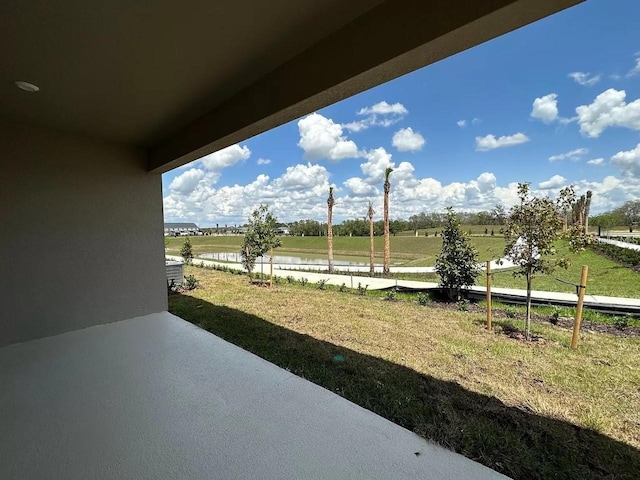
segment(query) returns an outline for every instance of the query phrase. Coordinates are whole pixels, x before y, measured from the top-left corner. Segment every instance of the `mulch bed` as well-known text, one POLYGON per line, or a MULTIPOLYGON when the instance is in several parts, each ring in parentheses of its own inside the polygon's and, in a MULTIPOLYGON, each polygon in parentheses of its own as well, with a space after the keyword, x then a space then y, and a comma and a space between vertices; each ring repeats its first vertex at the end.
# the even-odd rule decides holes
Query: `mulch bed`
MULTIPOLYGON (((628 326, 623 329, 618 328, 616 325, 610 324, 593 322, 583 319, 580 330, 592 333, 604 333, 619 337, 629 337, 640 336, 640 326, 628 326)), ((518 313, 508 316, 506 309, 492 309, 492 318, 497 319, 510 319, 524 322, 524 313, 518 313)), ((451 310, 459 310, 458 304, 454 302, 432 302, 429 306, 451 310)), ((549 324, 554 325, 550 316, 532 313, 531 318, 532 322, 543 324, 549 324)), ((560 317, 555 324, 558 327, 572 330, 574 319, 569 317, 560 317)), ((503 328, 504 333, 515 339, 524 338, 522 332, 511 327, 503 328)), ((481 314, 486 314, 485 308, 479 305, 470 302, 467 306, 469 312, 481 314)), ((532 335, 532 340, 537 342, 536 336, 532 335)))

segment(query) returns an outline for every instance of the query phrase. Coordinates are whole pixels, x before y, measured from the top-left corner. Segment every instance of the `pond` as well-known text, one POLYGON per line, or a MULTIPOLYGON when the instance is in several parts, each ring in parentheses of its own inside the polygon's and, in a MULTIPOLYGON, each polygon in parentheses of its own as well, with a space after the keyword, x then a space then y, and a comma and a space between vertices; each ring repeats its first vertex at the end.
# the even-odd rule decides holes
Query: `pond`
MULTIPOLYGON (((274 264, 290 265, 327 266, 328 262, 326 257, 299 256, 285 255, 273 255, 274 264)), ((233 252, 216 252, 200 254, 198 258, 240 263, 242 258, 239 253, 233 252)), ((344 260, 335 257, 334 262, 334 266, 369 266, 369 262, 363 262, 344 260)), ((269 263, 269 256, 265 256, 263 259, 258 258, 256 262, 258 265, 262 259, 265 263, 269 263)), ((375 263, 374 266, 380 266, 380 264, 375 263)))

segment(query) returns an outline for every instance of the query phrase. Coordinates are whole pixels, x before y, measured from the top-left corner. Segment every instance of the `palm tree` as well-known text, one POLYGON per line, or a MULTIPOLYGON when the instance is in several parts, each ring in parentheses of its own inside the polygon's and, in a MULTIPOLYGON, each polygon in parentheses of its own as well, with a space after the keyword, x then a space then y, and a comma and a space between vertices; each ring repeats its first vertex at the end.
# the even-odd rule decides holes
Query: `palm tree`
POLYGON ((333 193, 334 188, 330 186, 329 191, 329 196, 327 200, 328 210, 328 225, 327 230, 328 252, 328 269, 329 273, 334 273, 333 244, 332 217, 332 210, 335 203, 333 193))
POLYGON ((393 169, 389 167, 385 171, 384 194, 384 247, 383 270, 383 275, 388 276, 390 273, 390 242, 389 219, 389 194, 390 188, 389 175, 392 173, 393 169))
POLYGON ((374 227, 373 218, 374 214, 373 205, 371 201, 369 201, 367 214, 369 221, 370 248, 370 276, 374 276, 374 227))

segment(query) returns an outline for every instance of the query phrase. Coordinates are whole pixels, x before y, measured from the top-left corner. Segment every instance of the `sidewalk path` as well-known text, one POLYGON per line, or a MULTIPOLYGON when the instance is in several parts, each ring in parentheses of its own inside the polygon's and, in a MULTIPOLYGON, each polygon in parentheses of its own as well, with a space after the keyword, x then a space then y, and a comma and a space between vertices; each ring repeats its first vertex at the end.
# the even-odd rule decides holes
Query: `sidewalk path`
POLYGON ((604 238, 598 238, 598 242, 613 245, 623 248, 629 249, 632 250, 640 251, 640 245, 621 241, 604 238))
MULTIPOLYGON (((321 280, 325 280, 328 285, 340 286, 344 284, 349 288, 365 287, 369 290, 381 290, 395 288, 402 290, 426 291, 438 288, 438 283, 412 280, 403 280, 371 277, 354 274, 333 274, 302 271, 278 268, 274 265, 274 275, 283 278, 290 276, 297 280, 305 278, 311 283, 316 283, 321 280)), ((602 310, 620 310, 640 315, 640 299, 636 298, 612 297, 586 294, 584 303, 584 307, 602 310)), ((577 294, 548 291, 534 291, 532 293, 532 303, 537 304, 550 304, 568 306, 574 306, 577 302, 577 294)), ((494 299, 508 302, 521 303, 526 299, 526 290, 492 287, 492 295, 494 299)), ((196 259, 193 262, 198 265, 225 267, 231 270, 242 270, 242 265, 235 263, 228 263, 196 259)), ((476 298, 486 295, 486 288, 481 286, 473 286, 468 289, 472 296, 476 298)), ((166 259, 182 261, 182 258, 178 256, 166 255, 166 259)), ((269 275, 269 264, 264 264, 264 273, 269 275)), ((257 273, 261 271, 258 264, 254 270, 257 273)), ((397 268, 392 267, 392 271, 398 272, 397 268)), ((502 268, 507 268, 503 264, 502 268)))

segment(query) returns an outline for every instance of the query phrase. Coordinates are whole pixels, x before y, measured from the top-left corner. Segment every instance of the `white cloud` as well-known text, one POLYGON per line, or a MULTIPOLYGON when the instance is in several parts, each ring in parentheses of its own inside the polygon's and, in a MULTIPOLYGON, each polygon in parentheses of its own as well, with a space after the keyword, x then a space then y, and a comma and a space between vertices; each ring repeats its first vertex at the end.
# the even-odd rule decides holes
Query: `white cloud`
POLYGON ((358 150, 356 144, 352 141, 347 139, 343 134, 342 126, 319 114, 313 113, 301 119, 298 123, 300 138, 298 146, 304 150, 304 158, 310 160, 315 160, 325 158, 334 161, 340 160, 346 158, 354 158, 358 157, 358 150))
POLYGON ((481 192, 485 193, 492 190, 496 187, 497 180, 494 174, 489 172, 485 172, 478 176, 477 181, 478 186, 481 192))
POLYGON ((631 77, 640 74, 640 52, 638 52, 637 51, 635 60, 636 62, 635 66, 626 74, 626 77, 631 77))
POLYGON ((224 168, 234 165, 239 162, 247 159, 250 157, 251 153, 250 149, 246 146, 241 146, 235 144, 213 153, 212 153, 201 158, 200 161, 206 170, 219 172, 224 168))
POLYGON ((390 104, 385 101, 382 101, 372 106, 362 108, 356 113, 359 115, 390 115, 388 114, 404 116, 408 114, 408 110, 406 108, 403 104, 399 103, 390 104))
POLYGON ((467 123, 467 121, 463 119, 456 122, 459 127, 462 128, 466 127, 467 123))
POLYGON ((599 82, 601 78, 601 74, 591 76, 591 73, 577 72, 572 72, 567 75, 577 83, 583 86, 592 86, 599 82))
POLYGON ((611 164, 621 169, 624 174, 636 177, 636 178, 640 179, 640 142, 635 149, 628 151, 620 151, 611 157, 611 164))
POLYGON ((403 152, 409 151, 413 152, 421 150, 426 142, 423 136, 418 132, 414 132, 412 128, 408 127, 397 131, 393 136, 392 140, 392 144, 398 151, 403 152))
POLYGON ((566 178, 560 175, 553 175, 549 180, 545 181, 539 183, 538 187, 542 190, 557 189, 566 186, 567 182, 566 178))
POLYGON ((367 182, 371 184, 378 184, 384 181, 385 172, 387 168, 394 168, 395 166, 394 162, 392 162, 392 155, 380 146, 379 148, 366 152, 365 157, 368 160, 360 166, 363 173, 367 178, 367 182))
POLYGON ((300 164, 288 167, 285 172, 279 179, 274 182, 276 185, 284 190, 295 190, 312 188, 319 183, 323 184, 328 183, 329 173, 325 167, 309 163, 306 165, 300 164))
POLYGON ((362 178, 358 177, 353 177, 348 179, 343 183, 349 190, 353 196, 358 197, 368 197, 375 196, 379 194, 379 190, 374 186, 370 184, 365 182, 362 178))
POLYGON ((486 151, 498 148, 512 146, 528 142, 530 139, 524 134, 519 132, 513 135, 503 136, 496 138, 494 135, 490 134, 484 137, 476 137, 476 151, 486 151))
POLYGON ((578 161, 582 156, 586 155, 589 151, 587 148, 578 148, 563 154, 554 155, 549 157, 549 161, 553 162, 556 161, 563 160, 578 161))
POLYGON ((363 107, 356 114, 367 118, 343 124, 342 127, 352 132, 358 132, 366 129, 372 126, 376 126, 389 127, 401 121, 408 113, 406 107, 400 103, 389 104, 385 100, 370 107, 363 107))
POLYGON ((205 176, 205 172, 200 169, 192 168, 175 177, 172 181, 169 187, 171 191, 183 194, 191 192, 196 186, 205 176))
POLYGON ((595 166, 599 166, 604 165, 605 160, 603 159, 605 158, 595 158, 597 159, 592 159, 587 161, 587 164, 595 166))
POLYGON ((626 103, 626 92, 623 90, 608 89, 596 97, 596 99, 590 104, 576 107, 577 118, 581 132, 589 137, 596 138, 606 129, 612 127, 623 127, 635 130, 640 130, 640 98, 630 103, 626 103))
POLYGON ((257 165, 267 165, 271 163, 271 161, 270 159, 260 158, 257 161, 257 165))
POLYGON ((557 94, 553 93, 535 99, 532 106, 531 117, 542 121, 545 123, 550 123, 558 119, 557 94))

